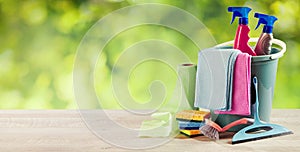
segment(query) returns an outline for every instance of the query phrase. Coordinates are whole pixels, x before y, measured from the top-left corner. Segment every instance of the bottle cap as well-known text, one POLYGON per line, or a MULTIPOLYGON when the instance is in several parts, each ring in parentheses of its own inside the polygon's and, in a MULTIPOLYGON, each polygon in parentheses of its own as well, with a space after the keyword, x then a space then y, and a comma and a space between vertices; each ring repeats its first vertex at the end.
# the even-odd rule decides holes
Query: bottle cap
POLYGON ((248 23, 248 15, 251 10, 251 8, 247 7, 228 7, 228 11, 231 12, 233 12, 232 20, 231 21, 231 25, 235 19, 235 17, 240 17, 239 20, 239 24, 242 24, 247 25, 248 23))
POLYGON ((261 24, 265 24, 264 29, 263 27, 263 32, 266 33, 272 33, 273 27, 274 24, 276 20, 279 20, 274 16, 264 14, 256 13, 255 13, 254 17, 259 18, 258 24, 257 25, 255 29, 257 29, 260 25, 261 24))

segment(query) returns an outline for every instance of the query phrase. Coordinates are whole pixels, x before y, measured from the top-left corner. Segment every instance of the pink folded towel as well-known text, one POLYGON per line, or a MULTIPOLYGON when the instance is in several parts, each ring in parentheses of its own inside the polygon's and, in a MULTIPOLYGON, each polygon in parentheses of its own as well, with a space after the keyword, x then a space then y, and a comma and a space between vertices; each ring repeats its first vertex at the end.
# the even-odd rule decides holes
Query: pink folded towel
POLYGON ((232 101, 232 106, 230 111, 224 111, 216 110, 215 113, 218 114, 226 114, 245 115, 249 115, 251 114, 251 110, 250 106, 251 104, 250 96, 251 76, 251 57, 249 54, 245 53, 240 53, 237 57, 234 68, 233 76, 233 80, 232 101))

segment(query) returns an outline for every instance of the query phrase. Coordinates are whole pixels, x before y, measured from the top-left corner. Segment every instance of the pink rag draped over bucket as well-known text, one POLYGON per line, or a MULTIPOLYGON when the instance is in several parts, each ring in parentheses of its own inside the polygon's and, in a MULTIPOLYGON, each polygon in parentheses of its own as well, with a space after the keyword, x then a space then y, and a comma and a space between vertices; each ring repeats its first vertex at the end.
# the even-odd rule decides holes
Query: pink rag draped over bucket
POLYGON ((232 101, 232 106, 230 111, 224 111, 216 110, 215 113, 218 114, 225 114, 244 115, 249 115, 251 114, 251 110, 250 105, 251 104, 250 97, 251 76, 251 55, 250 55, 246 53, 240 53, 237 57, 234 68, 233 76, 233 80, 232 101))

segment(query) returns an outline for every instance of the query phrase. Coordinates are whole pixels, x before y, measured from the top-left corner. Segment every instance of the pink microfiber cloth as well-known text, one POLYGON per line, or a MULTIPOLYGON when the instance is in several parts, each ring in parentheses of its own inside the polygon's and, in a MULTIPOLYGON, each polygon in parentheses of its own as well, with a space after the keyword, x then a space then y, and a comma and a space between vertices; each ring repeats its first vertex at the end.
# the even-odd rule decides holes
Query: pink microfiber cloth
POLYGON ((227 111, 223 111, 217 110, 214 112, 217 114, 225 114, 246 115, 250 115, 251 113, 251 109, 250 107, 251 103, 250 96, 251 76, 251 57, 249 54, 245 53, 240 53, 237 57, 234 68, 233 76, 233 80, 232 101, 232 105, 231 110, 227 111))

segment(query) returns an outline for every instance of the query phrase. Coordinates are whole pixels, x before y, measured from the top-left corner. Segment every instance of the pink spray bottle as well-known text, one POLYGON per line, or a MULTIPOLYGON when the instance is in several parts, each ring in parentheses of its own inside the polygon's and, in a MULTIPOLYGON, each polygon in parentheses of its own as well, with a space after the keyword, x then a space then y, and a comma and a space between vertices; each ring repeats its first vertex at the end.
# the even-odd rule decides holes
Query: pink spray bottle
POLYGON ((260 37, 258 41, 254 50, 255 51, 257 55, 267 55, 271 53, 271 48, 273 37, 272 30, 273 32, 273 26, 274 22, 278 19, 274 16, 264 14, 257 13, 256 12, 254 17, 259 18, 258 24, 257 25, 255 29, 257 29, 258 28, 260 24, 265 24, 264 29, 263 27, 263 32, 260 37))
POLYGON ((249 55, 256 56, 256 54, 253 49, 249 46, 248 42, 250 38, 249 35, 250 29, 248 25, 248 15, 251 10, 251 8, 247 7, 228 7, 228 11, 231 12, 233 12, 233 18, 232 16, 231 25, 236 17, 240 17, 239 20, 239 25, 235 36, 233 49, 238 49, 245 53, 248 53, 249 55))

